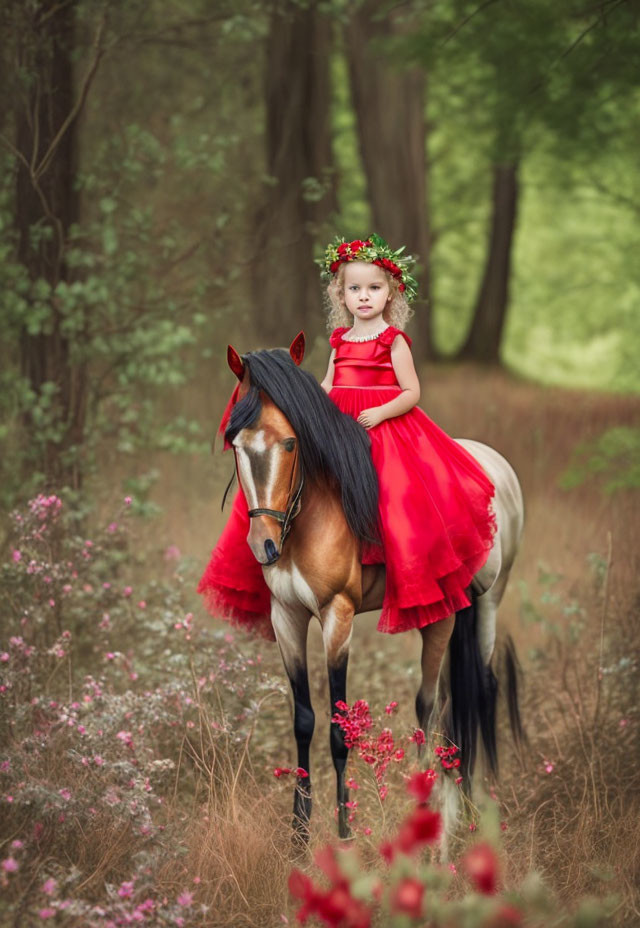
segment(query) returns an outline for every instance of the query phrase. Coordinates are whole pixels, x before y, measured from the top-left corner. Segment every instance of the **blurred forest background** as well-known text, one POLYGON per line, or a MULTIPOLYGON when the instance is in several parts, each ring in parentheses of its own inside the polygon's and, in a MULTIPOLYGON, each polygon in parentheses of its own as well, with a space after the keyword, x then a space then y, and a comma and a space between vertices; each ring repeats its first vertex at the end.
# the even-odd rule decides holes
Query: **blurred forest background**
MULTIPOLYGON (((527 530, 500 615, 517 642, 525 671, 524 714, 532 745, 525 761, 507 753, 499 796, 506 878, 511 885, 536 868, 560 896, 549 925, 586 893, 614 894, 612 925, 636 925, 640 910, 639 632, 640 340, 640 8, 635 0, 412 0, 402 3, 295 0, 0 0, 0 437, 0 503, 3 519, 3 639, 0 713, 2 825, 0 883, 7 892, 7 924, 34 923, 40 910, 71 925, 176 924, 197 903, 202 925, 279 925, 288 905, 290 791, 270 775, 273 763, 292 763, 293 747, 278 654, 227 634, 197 603, 194 585, 226 518, 219 505, 233 462, 208 452, 234 380, 226 364, 227 342, 241 351, 289 343, 301 328, 307 335, 306 367, 321 378, 328 356, 323 300, 315 261, 336 233, 350 239, 376 232, 417 257, 420 294, 409 328, 423 388, 421 405, 449 434, 485 440, 513 462, 524 488, 527 530)), ((379 636, 369 615, 356 623, 349 693, 378 707, 399 699, 401 725, 411 731, 418 635, 379 636)), ((318 835, 332 834, 333 783, 323 730, 314 739, 318 835)), ((368 813, 370 857, 402 812, 392 790, 383 815, 374 784, 368 813)), ((328 724, 328 696, 319 635, 311 638, 312 692, 320 726, 328 724)))
POLYGON ((44 483, 79 487, 94 470, 96 446, 104 440, 121 455, 154 447, 181 451, 198 450, 220 405, 216 378, 230 339, 242 350, 286 343, 303 327, 313 350, 308 363, 321 374, 326 357, 322 300, 314 258, 337 232, 350 239, 374 230, 417 256, 421 291, 411 329, 418 361, 463 359, 498 366, 541 383, 632 393, 640 388, 639 138, 638 8, 631 0, 508 3, 429 0, 403 3, 109 2, 22 3, 3 0, 1 72, 0 312, 2 321, 3 497, 44 483))

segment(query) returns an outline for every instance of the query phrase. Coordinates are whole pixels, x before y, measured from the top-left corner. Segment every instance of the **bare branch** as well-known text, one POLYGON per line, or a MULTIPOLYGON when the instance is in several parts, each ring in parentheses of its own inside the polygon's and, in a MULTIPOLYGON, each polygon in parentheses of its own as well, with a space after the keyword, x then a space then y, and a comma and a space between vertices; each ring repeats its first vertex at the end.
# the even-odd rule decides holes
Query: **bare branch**
POLYGON ((75 104, 61 126, 33 175, 36 180, 46 171, 62 138, 84 107, 90 86, 97 70, 100 61, 105 51, 101 44, 102 37, 106 23, 106 18, 103 14, 93 44, 95 51, 94 58, 90 65, 82 85, 81 91, 75 104))
POLYGON ((457 26, 447 35, 443 41, 443 45, 455 37, 460 30, 473 18, 498 1, 499 0, 487 0, 461 21, 461 23, 457 26))

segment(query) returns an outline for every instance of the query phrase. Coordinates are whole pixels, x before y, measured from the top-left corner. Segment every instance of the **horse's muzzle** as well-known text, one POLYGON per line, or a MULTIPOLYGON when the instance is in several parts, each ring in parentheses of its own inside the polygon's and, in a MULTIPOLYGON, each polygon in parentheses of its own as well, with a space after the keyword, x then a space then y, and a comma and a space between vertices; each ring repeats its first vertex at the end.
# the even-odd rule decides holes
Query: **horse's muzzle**
POLYGON ((274 563, 280 558, 280 554, 275 543, 271 538, 267 538, 264 543, 264 548, 267 559, 266 566, 272 565, 274 563))

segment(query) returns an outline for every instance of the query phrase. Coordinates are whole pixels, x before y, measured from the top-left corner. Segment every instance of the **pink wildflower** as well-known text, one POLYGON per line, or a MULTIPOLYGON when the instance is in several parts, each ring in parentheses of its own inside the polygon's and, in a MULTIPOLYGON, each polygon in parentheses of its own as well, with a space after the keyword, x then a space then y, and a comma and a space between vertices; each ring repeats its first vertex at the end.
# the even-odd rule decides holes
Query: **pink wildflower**
POLYGON ((187 907, 192 905, 193 899, 193 893, 186 891, 176 898, 179 905, 187 907))
POLYGON ((422 901, 425 888, 423 883, 414 877, 404 877, 394 888, 390 899, 391 913, 403 913, 408 915, 414 919, 418 919, 422 917, 422 901))
POLYGON ((47 895, 52 895, 55 891, 57 887, 57 881, 52 878, 48 878, 44 883, 41 888, 43 892, 47 895))
POLYGON ((123 596, 126 597, 132 596, 131 595, 133 591, 131 586, 125 586, 123 590, 123 596))
POLYGON ((15 548, 12 552, 12 559, 14 563, 18 563, 22 558, 22 555, 20 551, 16 549, 15 548))
POLYGON ((107 531, 112 534, 115 533, 118 529, 118 524, 115 522, 111 522, 107 527, 107 531))
POLYGON ((130 506, 132 503, 132 497, 130 496, 126 496, 124 499, 124 503, 126 506, 130 506))
POLYGON ((142 610, 146 609, 147 604, 146 601, 142 600, 138 602, 138 608, 142 609, 142 610))
POLYGON ((45 920, 52 917, 56 916, 56 909, 50 907, 46 907, 39 910, 38 914, 41 920, 45 920))
POLYGON ((398 705, 397 701, 392 701, 392 702, 388 704, 385 708, 385 712, 388 716, 394 713, 398 706, 398 705))
POLYGON ((547 774, 550 774, 554 769, 554 764, 546 761, 545 766, 545 770, 547 774))
POLYGON ((7 662, 10 660, 10 656, 8 652, 3 652, 1 653, 0 654, 0 662, 7 662))
POLYGON ((465 855, 462 861, 464 870, 478 892, 488 895, 492 895, 497 891, 498 877, 498 861, 494 850, 489 844, 484 843, 473 846, 465 855))
POLYGON ((134 881, 130 881, 128 882, 123 882, 118 890, 118 895, 122 898, 129 898, 133 896, 134 888, 134 881))
POLYGON ((17 861, 12 857, 8 857, 1 862, 2 870, 6 873, 15 872, 19 869, 19 865, 17 861))

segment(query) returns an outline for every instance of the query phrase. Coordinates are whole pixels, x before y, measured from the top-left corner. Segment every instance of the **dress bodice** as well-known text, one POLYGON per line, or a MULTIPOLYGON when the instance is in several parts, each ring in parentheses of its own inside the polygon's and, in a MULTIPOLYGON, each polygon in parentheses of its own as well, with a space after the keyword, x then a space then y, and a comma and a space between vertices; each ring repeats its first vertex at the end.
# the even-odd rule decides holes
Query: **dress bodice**
POLYGON ((364 341, 350 341, 342 337, 351 330, 345 326, 334 330, 330 337, 330 344, 335 349, 333 386, 362 387, 399 386, 391 360, 391 347, 396 336, 402 335, 410 346, 411 340, 405 333, 393 326, 388 326, 377 338, 364 341))

